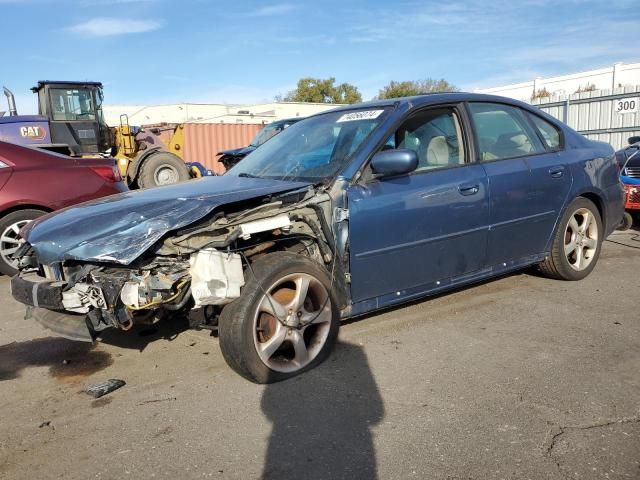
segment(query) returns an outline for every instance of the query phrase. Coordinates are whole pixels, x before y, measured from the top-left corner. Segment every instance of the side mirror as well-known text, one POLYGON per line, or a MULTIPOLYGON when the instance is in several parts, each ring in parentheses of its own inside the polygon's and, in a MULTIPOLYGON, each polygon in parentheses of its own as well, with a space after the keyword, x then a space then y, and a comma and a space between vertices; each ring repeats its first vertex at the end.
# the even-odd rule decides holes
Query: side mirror
POLYGON ((415 151, 407 149, 394 149, 390 150, 384 150, 375 154, 371 162, 371 166, 373 173, 380 177, 398 175, 410 173, 416 169, 418 165, 418 157, 415 151))
POLYGON ((628 140, 629 145, 632 145, 636 143, 640 142, 640 136, 631 136, 633 137, 629 137, 628 140))

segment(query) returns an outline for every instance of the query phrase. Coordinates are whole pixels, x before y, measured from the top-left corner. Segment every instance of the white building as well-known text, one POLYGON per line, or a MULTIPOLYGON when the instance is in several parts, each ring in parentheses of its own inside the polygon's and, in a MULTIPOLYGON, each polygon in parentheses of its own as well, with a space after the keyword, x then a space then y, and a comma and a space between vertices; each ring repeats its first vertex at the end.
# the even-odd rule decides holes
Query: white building
POLYGON ((265 103, 248 105, 234 104, 198 104, 188 103, 146 106, 142 105, 103 105, 106 123, 111 126, 119 125, 121 115, 126 114, 130 125, 146 125, 164 123, 214 123, 237 124, 266 124, 276 120, 295 117, 304 117, 337 107, 337 104, 286 102, 265 103))
POLYGON ((554 77, 538 78, 529 81, 502 86, 476 89, 475 92, 503 96, 525 101, 531 101, 536 92, 545 91, 552 96, 570 95, 579 91, 590 90, 611 90, 615 88, 640 85, 640 63, 625 64, 617 63, 610 67, 554 77))

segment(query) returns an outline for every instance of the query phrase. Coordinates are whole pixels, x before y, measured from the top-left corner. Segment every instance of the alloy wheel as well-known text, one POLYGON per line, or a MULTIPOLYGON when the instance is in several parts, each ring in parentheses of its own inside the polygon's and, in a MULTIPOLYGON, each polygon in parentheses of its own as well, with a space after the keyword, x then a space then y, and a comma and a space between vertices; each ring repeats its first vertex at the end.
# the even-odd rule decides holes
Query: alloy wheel
POLYGON ((19 231, 31 220, 21 220, 14 223, 7 227, 0 235, 0 255, 5 263, 9 265, 13 268, 17 268, 19 262, 10 258, 18 249, 24 241, 23 239, 19 237, 19 231))
POLYGON ((599 243, 599 238, 598 225, 596 219, 590 210, 586 208, 580 208, 573 213, 567 225, 564 238, 564 252, 569 264, 574 270, 581 271, 587 268, 591 263, 596 254, 599 243))
POLYGON ((303 273, 294 273, 281 278, 264 291, 254 315, 253 328, 254 344, 259 357, 266 366, 275 371, 289 373, 302 369, 314 360, 326 343, 331 327, 332 311, 329 293, 323 284, 311 275, 303 273))

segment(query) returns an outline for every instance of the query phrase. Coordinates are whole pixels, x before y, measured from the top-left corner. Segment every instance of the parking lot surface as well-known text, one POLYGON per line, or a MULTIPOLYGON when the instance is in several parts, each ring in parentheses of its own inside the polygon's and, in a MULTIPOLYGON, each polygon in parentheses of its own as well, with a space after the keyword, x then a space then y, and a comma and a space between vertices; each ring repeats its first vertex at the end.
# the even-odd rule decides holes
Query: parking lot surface
POLYGON ((547 280, 530 270, 343 324, 338 348, 322 366, 293 380, 267 386, 252 385, 227 368, 215 339, 205 331, 182 331, 177 327, 110 335, 95 347, 53 337, 34 323, 23 320, 24 308, 9 298, 7 278, 0 278, 0 479, 54 478, 77 479, 165 478, 392 479, 544 479, 640 478, 640 232, 613 234, 605 244, 598 266, 586 280, 572 283, 547 280), (112 378, 123 379, 127 385, 97 400, 82 392, 87 385, 112 378))

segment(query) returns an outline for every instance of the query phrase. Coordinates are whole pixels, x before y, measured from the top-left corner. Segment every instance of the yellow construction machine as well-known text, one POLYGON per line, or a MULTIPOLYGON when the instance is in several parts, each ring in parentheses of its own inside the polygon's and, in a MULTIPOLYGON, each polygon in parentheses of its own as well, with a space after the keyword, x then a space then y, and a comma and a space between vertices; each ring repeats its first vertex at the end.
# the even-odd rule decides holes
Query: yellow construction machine
POLYGON ((109 127, 105 122, 102 108, 103 96, 103 86, 100 82, 40 81, 32 91, 38 95, 38 115, 18 115, 13 94, 4 87, 4 92, 9 102, 9 117, 3 118, 0 127, 0 139, 45 149, 72 156, 91 157, 110 155, 116 158, 121 174, 131 188, 145 188, 181 182, 207 173, 199 164, 188 164, 183 161, 184 125, 175 126, 170 140, 165 144, 158 135, 162 129, 131 127, 127 115, 121 115, 119 126, 109 127))

